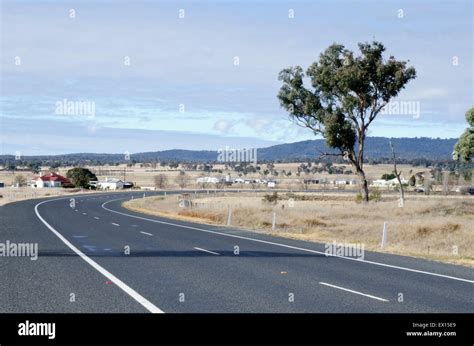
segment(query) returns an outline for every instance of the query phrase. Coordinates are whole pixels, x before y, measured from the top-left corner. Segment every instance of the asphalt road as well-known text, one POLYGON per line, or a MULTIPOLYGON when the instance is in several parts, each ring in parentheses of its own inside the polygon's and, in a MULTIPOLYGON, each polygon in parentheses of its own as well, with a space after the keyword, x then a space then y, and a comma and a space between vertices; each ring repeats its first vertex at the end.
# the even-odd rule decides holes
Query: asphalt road
POLYGON ((395 255, 366 252, 364 260, 325 256, 324 245, 269 236, 243 230, 195 224, 139 214, 122 208, 121 203, 132 196, 141 197, 144 193, 116 193, 75 196, 76 206, 70 207, 70 197, 22 201, 0 207, 0 243, 37 243, 39 252, 37 261, 26 257, 0 256, 0 312, 266 312, 315 312, 322 313, 345 312, 371 313, 402 312, 474 312, 474 269, 395 255))

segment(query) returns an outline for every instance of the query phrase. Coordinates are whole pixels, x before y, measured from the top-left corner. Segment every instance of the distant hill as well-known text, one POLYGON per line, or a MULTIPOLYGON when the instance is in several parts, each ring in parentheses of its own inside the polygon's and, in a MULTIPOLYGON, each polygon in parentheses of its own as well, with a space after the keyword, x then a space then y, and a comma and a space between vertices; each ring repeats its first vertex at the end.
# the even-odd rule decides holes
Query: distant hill
MULTIPOLYGON (((408 138, 394 138, 392 140, 397 156, 407 160, 419 159, 436 160, 446 160, 451 159, 453 148, 458 139, 408 138)), ((332 151, 325 145, 325 140, 319 139, 271 146, 267 148, 258 149, 258 155, 259 159, 268 160, 276 160, 281 159, 286 160, 312 158, 319 156, 323 153, 332 151)), ((372 159, 391 158, 391 153, 389 142, 389 138, 383 137, 368 137, 366 141, 365 156, 368 159, 372 159)))
MULTIPOLYGON (((396 138, 392 140, 396 150, 397 156, 404 160, 409 160, 423 159, 433 161, 450 160, 453 149, 457 139, 423 138, 396 138)), ((315 160, 324 152, 330 152, 323 139, 318 139, 277 145, 264 148, 258 148, 258 161, 288 161, 315 160)), ((171 150, 131 154, 129 159, 139 162, 162 161, 197 162, 212 162, 217 160, 217 151, 199 151, 175 149, 171 150)), ((124 163, 124 154, 77 153, 71 154, 48 156, 22 156, 23 161, 37 160, 45 162, 60 162, 72 164, 99 163, 103 164, 124 163)), ((384 137, 368 137, 366 143, 365 157, 369 160, 378 160, 391 157, 389 139, 384 137)), ((0 155, 0 163, 14 160, 13 155, 0 155)))
MULTIPOLYGON (((407 138, 394 138, 392 140, 398 157, 408 160, 418 159, 437 160, 451 160, 453 148, 458 139, 407 138)), ((332 152, 326 145, 324 139, 317 139, 271 146, 266 148, 259 148, 257 152, 258 160, 271 161, 285 161, 313 159, 319 157, 323 152, 332 152)), ((170 150, 163 151, 132 154, 130 158, 140 161, 148 160, 187 161, 215 161, 217 157, 217 151, 170 150)), ((367 159, 372 159, 391 158, 391 153, 389 143, 389 139, 384 137, 368 137, 366 141, 365 155, 367 159)))

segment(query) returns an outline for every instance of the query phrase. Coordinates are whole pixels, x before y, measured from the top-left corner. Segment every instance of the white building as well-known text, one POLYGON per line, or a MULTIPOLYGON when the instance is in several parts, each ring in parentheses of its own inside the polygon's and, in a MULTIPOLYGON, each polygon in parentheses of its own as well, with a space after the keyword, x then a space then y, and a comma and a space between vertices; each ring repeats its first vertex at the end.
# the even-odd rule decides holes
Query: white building
POLYGON ((222 179, 215 177, 201 177, 196 180, 197 183, 207 183, 216 184, 222 181, 222 179))
POLYGON ((108 190, 112 190, 123 189, 124 184, 122 180, 114 178, 110 178, 106 177, 105 180, 101 181, 100 180, 97 184, 97 186, 99 189, 108 190))
POLYGON ((29 184, 31 187, 36 188, 57 188, 71 186, 71 182, 66 178, 56 173, 51 172, 45 175, 34 178, 29 184))
MULTIPOLYGON (((371 184, 371 186, 380 187, 386 187, 399 185, 397 178, 393 178, 395 179, 387 180, 382 179, 374 180, 371 184)), ((401 179, 401 183, 404 184, 408 184, 408 181, 404 179, 401 179)))

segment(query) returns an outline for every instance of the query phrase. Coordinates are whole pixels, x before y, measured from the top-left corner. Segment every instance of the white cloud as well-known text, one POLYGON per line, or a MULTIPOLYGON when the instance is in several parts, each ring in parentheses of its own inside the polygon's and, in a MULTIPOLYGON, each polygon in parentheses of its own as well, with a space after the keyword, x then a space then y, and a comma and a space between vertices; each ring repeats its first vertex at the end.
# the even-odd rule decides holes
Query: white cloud
POLYGON ((232 122, 227 120, 220 119, 214 123, 213 129, 221 133, 225 133, 226 134, 230 133, 235 125, 236 124, 232 122))

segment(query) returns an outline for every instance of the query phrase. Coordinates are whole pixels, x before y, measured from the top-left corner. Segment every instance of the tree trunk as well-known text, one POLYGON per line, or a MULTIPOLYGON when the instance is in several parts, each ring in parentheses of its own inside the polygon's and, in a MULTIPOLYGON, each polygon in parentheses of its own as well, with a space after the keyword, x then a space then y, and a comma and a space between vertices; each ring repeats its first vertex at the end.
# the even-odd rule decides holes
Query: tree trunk
POLYGON ((369 203, 369 194, 368 183, 364 172, 363 171, 359 171, 358 174, 360 178, 360 191, 362 196, 362 200, 367 203, 368 201, 369 203))
POLYGON ((400 176, 401 176, 401 172, 398 172, 396 158, 396 156, 393 144, 391 140, 389 140, 389 143, 391 148, 393 159, 394 168, 394 172, 396 176, 397 180, 399 184, 400 192, 400 200, 399 205, 400 207, 404 207, 405 200, 404 191, 404 190, 400 176))

